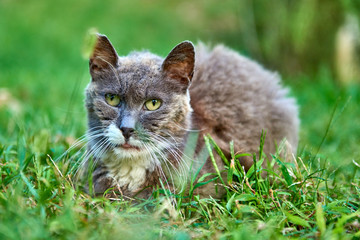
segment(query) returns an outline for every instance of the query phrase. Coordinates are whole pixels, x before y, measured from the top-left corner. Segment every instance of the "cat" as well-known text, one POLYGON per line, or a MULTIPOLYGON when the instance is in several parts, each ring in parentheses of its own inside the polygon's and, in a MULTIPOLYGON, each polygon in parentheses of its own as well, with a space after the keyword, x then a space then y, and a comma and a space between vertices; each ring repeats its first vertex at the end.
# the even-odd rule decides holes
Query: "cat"
MULTIPOLYGON (((94 194, 103 194, 109 188, 121 195, 129 197, 139 196, 145 198, 150 197, 154 188, 162 184, 172 192, 178 188, 175 175, 186 178, 191 173, 190 166, 197 165, 190 159, 197 159, 204 146, 204 135, 210 135, 229 159, 230 157, 229 142, 233 140, 235 151, 254 153, 258 151, 262 130, 267 131, 263 152, 269 156, 276 151, 276 145, 286 138, 294 154, 297 150, 299 121, 296 101, 288 96, 288 90, 282 86, 278 75, 268 71, 255 62, 222 45, 209 49, 203 43, 195 47, 191 42, 185 41, 174 47, 165 59, 149 52, 134 52, 125 57, 119 56, 106 35, 97 34, 94 48, 89 60, 91 80, 86 89, 86 98, 85 103, 88 116, 88 154, 92 156, 95 168, 92 174, 92 189, 94 194), (185 156, 184 151, 191 133, 195 133, 199 136, 193 146, 193 156, 185 156)), ((221 197, 225 191, 215 190, 214 184, 207 184, 201 188, 197 188, 195 193, 204 196, 221 197)), ((212 162, 207 158, 201 169, 199 176, 209 172, 215 172, 212 162)), ((253 162, 252 158, 244 156, 239 160, 245 170, 249 169, 253 162)), ((219 169, 224 171, 224 164, 220 158, 216 156, 216 162, 219 169)))

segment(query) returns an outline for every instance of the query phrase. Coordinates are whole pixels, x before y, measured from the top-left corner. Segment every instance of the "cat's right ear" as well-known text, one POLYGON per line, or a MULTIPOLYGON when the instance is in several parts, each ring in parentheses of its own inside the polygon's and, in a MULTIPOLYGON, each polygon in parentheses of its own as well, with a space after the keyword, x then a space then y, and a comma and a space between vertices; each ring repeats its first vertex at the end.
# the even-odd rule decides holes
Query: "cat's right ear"
POLYGON ((109 40, 105 35, 97 34, 97 39, 95 44, 91 55, 89 60, 89 64, 90 72, 93 77, 97 75, 102 73, 102 72, 110 70, 110 71, 118 66, 118 56, 114 48, 109 40))

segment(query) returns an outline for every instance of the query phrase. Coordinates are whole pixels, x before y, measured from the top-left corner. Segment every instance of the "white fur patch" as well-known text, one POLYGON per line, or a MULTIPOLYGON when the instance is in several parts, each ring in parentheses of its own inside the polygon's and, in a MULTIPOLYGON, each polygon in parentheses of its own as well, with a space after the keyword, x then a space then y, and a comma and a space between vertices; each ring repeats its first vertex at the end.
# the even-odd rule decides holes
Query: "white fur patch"
MULTIPOLYGON (((120 187, 128 185, 128 189, 131 191, 135 191, 139 189, 144 183, 146 179, 146 172, 147 170, 151 172, 154 171, 156 166, 161 164, 156 159, 152 159, 149 154, 143 155, 138 155, 138 158, 127 158, 129 159, 121 158, 121 159, 115 154, 108 154, 106 158, 103 160, 109 170, 109 173, 112 178, 116 180, 116 181, 120 187)), ((127 151, 126 149, 122 151, 127 151)))
MULTIPOLYGON (((160 162, 158 158, 154 156, 148 151, 153 151, 153 149, 146 149, 141 142, 141 141, 132 136, 129 139, 128 143, 133 146, 135 146, 139 149, 126 149, 119 147, 115 147, 112 152, 108 153, 102 160, 106 165, 112 178, 115 179, 120 187, 128 185, 128 189, 131 191, 135 191, 139 189, 144 183, 146 178, 146 170, 151 172, 155 170, 155 167, 160 165, 160 162)), ((125 139, 121 131, 115 124, 110 124, 106 131, 106 135, 109 140, 114 146, 121 145, 125 143, 125 139)))

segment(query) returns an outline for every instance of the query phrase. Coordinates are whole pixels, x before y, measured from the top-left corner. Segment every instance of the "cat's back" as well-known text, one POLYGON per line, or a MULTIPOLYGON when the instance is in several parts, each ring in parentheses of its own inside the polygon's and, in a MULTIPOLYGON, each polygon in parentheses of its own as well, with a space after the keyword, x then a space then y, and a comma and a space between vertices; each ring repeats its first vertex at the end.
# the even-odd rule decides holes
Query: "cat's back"
POLYGON ((287 90, 281 86, 278 75, 266 70, 257 63, 221 45, 210 50, 201 43, 196 48, 195 72, 190 90, 191 104, 194 111, 193 116, 193 127, 201 129, 205 134, 210 133, 225 149, 229 141, 234 140, 238 149, 244 151, 256 151, 258 147, 262 129, 266 130, 269 144, 264 147, 269 151, 274 151, 274 145, 270 142, 280 141, 285 137, 296 150, 298 126, 298 111, 295 101, 287 96, 287 90))

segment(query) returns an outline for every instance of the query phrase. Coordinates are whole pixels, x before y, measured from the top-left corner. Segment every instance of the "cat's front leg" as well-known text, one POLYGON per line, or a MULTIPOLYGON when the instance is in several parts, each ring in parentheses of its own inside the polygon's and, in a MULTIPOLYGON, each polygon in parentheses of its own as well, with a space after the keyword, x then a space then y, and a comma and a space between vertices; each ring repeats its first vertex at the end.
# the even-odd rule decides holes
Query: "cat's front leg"
MULTIPOLYGON (((102 195, 110 189, 114 188, 116 185, 113 179, 109 176, 108 171, 105 167, 101 165, 97 165, 91 175, 92 177, 91 182, 87 181, 85 185, 85 189, 84 189, 86 193, 91 194, 95 196, 100 196, 102 195)), ((89 174, 85 174, 86 177, 89 174)))

